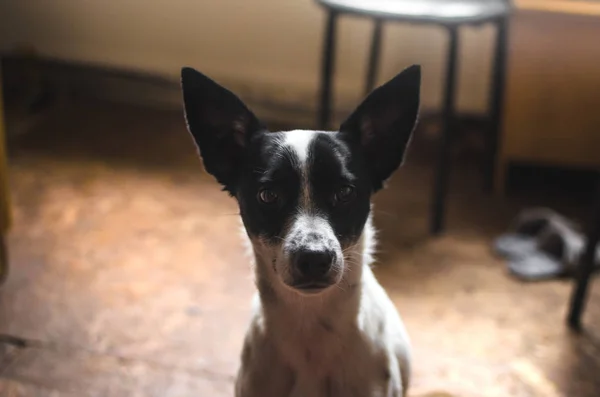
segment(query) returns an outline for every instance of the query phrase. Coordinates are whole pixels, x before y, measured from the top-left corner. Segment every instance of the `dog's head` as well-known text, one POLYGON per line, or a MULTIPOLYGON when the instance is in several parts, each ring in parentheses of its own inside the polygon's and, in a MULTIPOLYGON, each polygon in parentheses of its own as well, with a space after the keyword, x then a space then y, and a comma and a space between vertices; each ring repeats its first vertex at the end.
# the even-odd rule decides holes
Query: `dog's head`
POLYGON ((297 130, 284 132, 270 132, 237 96, 192 68, 182 68, 182 82, 185 113, 189 130, 198 147, 206 169, 238 202, 243 222, 261 266, 284 285, 303 294, 317 293, 341 281, 350 264, 345 259, 345 253, 359 241, 370 212, 370 198, 401 164, 416 121, 419 107, 420 66, 412 66, 370 94, 340 127, 338 132, 297 130))

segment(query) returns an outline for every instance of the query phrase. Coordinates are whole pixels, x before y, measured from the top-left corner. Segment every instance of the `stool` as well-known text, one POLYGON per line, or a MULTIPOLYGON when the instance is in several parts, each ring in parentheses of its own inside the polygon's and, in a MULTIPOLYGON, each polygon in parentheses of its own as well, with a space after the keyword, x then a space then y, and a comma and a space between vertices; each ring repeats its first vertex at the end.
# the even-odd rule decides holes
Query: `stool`
POLYGON ((336 25, 338 16, 345 14, 364 16, 374 19, 375 24, 371 41, 370 52, 366 78, 365 90, 368 94, 374 87, 380 54, 382 26, 383 21, 396 21, 412 23, 439 25, 448 31, 450 40, 445 72, 445 84, 443 94, 442 125, 442 135, 436 167, 430 223, 430 233, 439 234, 444 227, 445 203, 449 173, 449 150, 452 136, 452 128, 455 115, 455 91, 458 37, 457 31, 460 26, 494 23, 497 29, 490 95, 490 104, 489 127, 485 137, 486 145, 484 160, 484 186, 487 193, 492 190, 502 111, 505 74, 507 26, 511 5, 504 0, 316 0, 328 11, 323 49, 318 117, 317 124, 320 129, 327 129, 330 119, 332 104, 332 80, 335 67, 336 25))

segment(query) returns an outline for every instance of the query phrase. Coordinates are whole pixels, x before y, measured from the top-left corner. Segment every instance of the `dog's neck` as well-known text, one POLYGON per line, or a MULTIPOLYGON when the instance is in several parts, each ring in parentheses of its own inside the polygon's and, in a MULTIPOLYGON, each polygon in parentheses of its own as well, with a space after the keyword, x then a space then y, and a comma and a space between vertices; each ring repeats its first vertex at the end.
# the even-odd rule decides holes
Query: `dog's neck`
POLYGON ((359 239, 352 247, 345 250, 345 265, 346 271, 341 282, 325 291, 316 295, 303 295, 282 284, 272 270, 272 265, 255 250, 254 254, 256 262, 255 271, 256 282, 261 304, 261 308, 267 328, 279 332, 296 332, 300 330, 309 334, 334 328, 352 330, 352 322, 356 322, 363 285, 363 275, 372 262, 372 252, 375 240, 374 231, 370 216, 359 239))

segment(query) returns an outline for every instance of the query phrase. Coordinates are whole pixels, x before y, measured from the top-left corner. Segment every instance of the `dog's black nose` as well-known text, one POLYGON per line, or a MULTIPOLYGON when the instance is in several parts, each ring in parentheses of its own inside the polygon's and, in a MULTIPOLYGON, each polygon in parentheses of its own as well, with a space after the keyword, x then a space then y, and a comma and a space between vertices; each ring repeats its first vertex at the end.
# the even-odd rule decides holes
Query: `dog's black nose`
POLYGON ((334 258, 334 253, 329 251, 299 251, 293 257, 294 265, 302 279, 308 281, 316 281, 321 279, 330 271, 334 258))

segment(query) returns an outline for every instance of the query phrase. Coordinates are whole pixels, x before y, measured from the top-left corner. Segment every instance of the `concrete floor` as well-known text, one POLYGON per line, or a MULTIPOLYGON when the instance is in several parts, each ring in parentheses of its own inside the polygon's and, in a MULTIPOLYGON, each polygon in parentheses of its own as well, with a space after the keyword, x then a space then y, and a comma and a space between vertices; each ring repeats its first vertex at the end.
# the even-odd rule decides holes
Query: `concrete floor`
MULTIPOLYGON (((0 396, 212 396, 230 396, 253 289, 251 273, 239 239, 237 207, 201 169, 180 113, 92 103, 72 105, 55 113, 37 129, 11 146, 11 182, 15 223, 8 239, 12 272, 7 284, 0 289, 0 333, 24 339, 25 346, 0 345, 0 396)), ((430 162, 413 155, 404 169, 376 199, 376 219, 381 241, 376 274, 402 313, 414 344, 415 358, 412 396, 498 397, 515 396, 561 396, 596 397, 600 395, 600 282, 594 281, 585 323, 589 332, 575 336, 563 325, 571 284, 560 280, 527 285, 508 277, 502 261, 491 254, 489 244, 524 202, 512 202, 481 196, 478 182, 467 168, 454 173, 447 235, 431 239, 426 232, 431 176, 430 162)))

